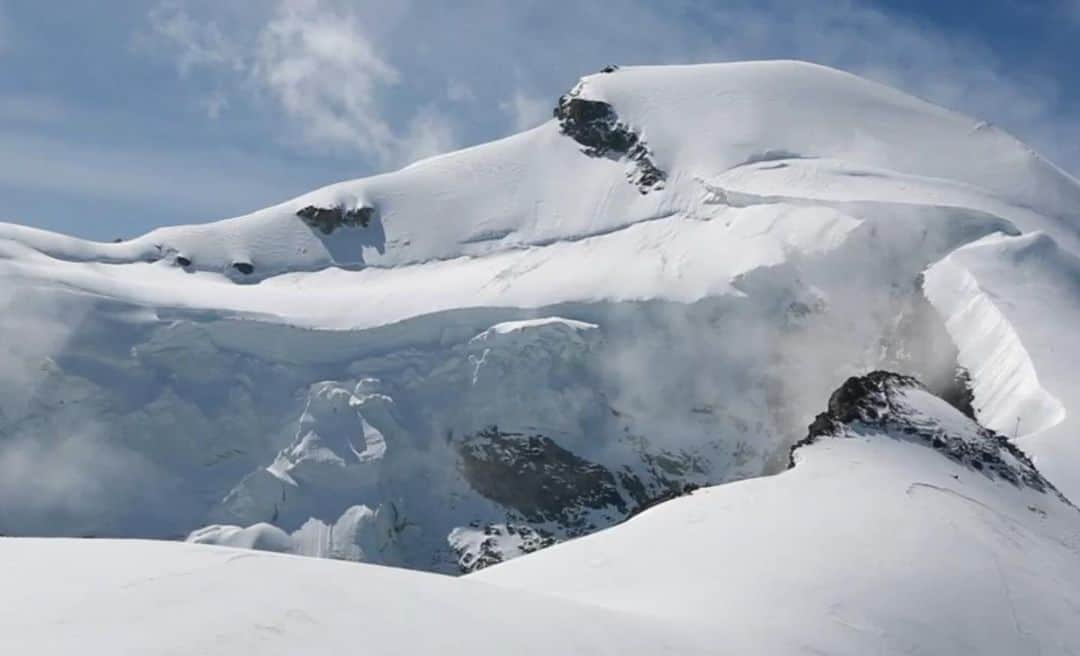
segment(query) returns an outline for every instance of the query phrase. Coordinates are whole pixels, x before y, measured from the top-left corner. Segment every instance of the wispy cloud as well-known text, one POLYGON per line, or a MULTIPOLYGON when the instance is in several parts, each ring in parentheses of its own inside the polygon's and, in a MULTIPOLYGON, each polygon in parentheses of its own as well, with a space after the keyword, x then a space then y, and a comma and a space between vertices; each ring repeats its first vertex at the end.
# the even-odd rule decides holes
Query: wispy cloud
POLYGON ((394 156, 402 162, 410 162, 451 150, 458 144, 453 123, 448 117, 433 106, 429 105, 418 110, 411 118, 401 137, 397 139, 394 156))
MULTIPOLYGON (((358 152, 370 157, 377 165, 396 165, 455 146, 453 126, 430 105, 412 112, 408 121, 397 127, 385 118, 384 93, 399 82, 402 74, 377 50, 358 15, 347 5, 338 5, 321 0, 280 0, 272 14, 261 16, 253 37, 246 43, 242 34, 226 40, 215 20, 197 21, 180 5, 171 2, 152 11, 149 19, 155 35, 174 46, 180 73, 186 75, 197 66, 235 75, 247 91, 272 102, 294 129, 293 140, 309 147, 358 152)), ((220 112, 229 100, 217 93, 207 105, 210 115, 220 112)))
POLYGON ((514 130, 521 131, 535 127, 551 117, 553 102, 548 98, 530 95, 520 89, 515 89, 509 99, 502 102, 499 106, 512 118, 514 130))
POLYGON ((199 22, 193 19, 181 5, 174 2, 168 2, 151 9, 148 16, 149 23, 155 35, 173 43, 176 47, 176 62, 179 73, 185 77, 198 67, 211 66, 222 66, 238 72, 243 71, 246 66, 243 56, 235 47, 232 41, 226 37, 215 21, 199 22))
POLYGON ((400 73, 378 55, 354 16, 323 6, 315 0, 294 0, 282 3, 276 16, 261 30, 256 47, 252 72, 259 83, 302 128, 305 137, 314 144, 349 145, 376 155, 382 160, 390 159, 394 151, 396 138, 386 121, 380 116, 377 100, 380 89, 399 81, 400 73))
MULTIPOLYGON (((1077 134, 1079 119, 1062 110, 1057 82, 1040 71, 1023 70, 1023 63, 1003 60, 988 43, 856 0, 822 0, 810 4, 781 0, 733 0, 723 3, 676 0, 661 4, 637 0, 611 0, 601 6, 524 0, 514 3, 466 2, 449 9, 437 2, 382 3, 365 0, 280 0, 274 5, 256 3, 226 28, 221 26, 222 10, 211 10, 196 21, 174 5, 151 15, 160 25, 155 32, 173 45, 182 71, 195 66, 232 73, 242 88, 272 102, 297 142, 310 147, 353 150, 369 157, 375 167, 399 164, 418 154, 529 127, 545 119, 556 97, 580 76, 607 64, 677 63, 762 58, 801 58, 847 69, 1005 126, 1067 164, 1080 165, 1080 157, 1061 136, 1077 134)), ((1080 0, 1060 0, 1076 7, 1080 0)))

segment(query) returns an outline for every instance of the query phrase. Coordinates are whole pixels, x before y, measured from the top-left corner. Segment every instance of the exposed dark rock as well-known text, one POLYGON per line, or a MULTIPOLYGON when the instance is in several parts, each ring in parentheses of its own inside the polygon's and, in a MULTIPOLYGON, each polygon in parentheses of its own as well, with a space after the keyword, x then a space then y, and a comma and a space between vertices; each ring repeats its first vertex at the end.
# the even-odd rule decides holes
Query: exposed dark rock
POLYGON ((451 536, 450 545, 458 556, 459 568, 468 572, 624 521, 646 509, 688 493, 707 482, 702 463, 692 455, 652 449, 643 437, 627 436, 641 463, 612 470, 571 453, 546 436, 506 432, 493 426, 455 442, 463 477, 476 492, 506 508, 508 524, 473 524, 474 529, 483 529, 484 537, 477 542, 475 532, 467 539, 458 540, 451 536))
POLYGON ((665 450, 655 450, 643 436, 626 436, 633 444, 643 466, 638 472, 626 471, 619 472, 619 481, 634 504, 628 516, 632 516, 663 501, 680 496, 702 484, 708 484, 707 466, 692 454, 665 450))
POLYGON ((494 425, 463 440, 458 446, 464 477, 476 491, 487 498, 515 511, 529 522, 555 522, 568 528, 583 525, 588 510, 609 508, 623 515, 628 509, 612 473, 603 467, 578 457, 544 436, 502 432, 494 425))
POLYGON ((347 210, 340 206, 326 208, 309 205, 297 211, 297 215, 310 227, 318 230, 322 233, 328 235, 340 227, 359 227, 364 228, 368 227, 375 214, 375 207, 365 206, 347 210))
POLYGON ((615 72, 619 69, 619 66, 612 64, 610 64, 603 67, 600 72, 605 74, 609 74, 615 72))
POLYGON ((484 537, 474 549, 465 549, 460 545, 451 545, 458 557, 458 566, 463 574, 471 573, 492 565, 500 563, 510 558, 534 552, 557 543, 556 538, 547 532, 524 525, 510 524, 494 524, 482 527, 484 537), (513 545, 508 550, 508 543, 513 545))
POLYGON ((701 487, 693 483, 687 483, 680 489, 674 489, 666 491, 640 504, 631 510, 626 519, 633 517, 646 510, 667 501, 683 496, 688 495, 701 487))
POLYGON ((254 271, 254 267, 252 263, 246 262, 232 262, 232 268, 244 275, 251 275, 254 271))
POLYGON ((1044 493, 1051 492, 1065 500, 1063 496, 1041 475, 1027 456, 1005 437, 974 423, 971 435, 950 434, 932 417, 928 417, 905 403, 903 395, 906 390, 929 391, 915 378, 885 371, 875 371, 863 376, 851 377, 829 397, 827 411, 818 415, 809 427, 807 437, 795 444, 789 452, 789 467, 795 467, 794 455, 797 450, 824 438, 875 433, 922 444, 937 451, 957 463, 988 475, 1003 479, 1017 486, 1025 486, 1044 493))
POLYGON ((584 154, 593 157, 605 157, 618 160, 626 159, 634 163, 634 170, 627 175, 643 195, 660 186, 666 178, 666 173, 657 167, 652 160, 650 151, 645 143, 631 127, 621 122, 614 108, 608 103, 579 98, 576 89, 561 97, 552 115, 559 121, 560 131, 582 145, 584 154))

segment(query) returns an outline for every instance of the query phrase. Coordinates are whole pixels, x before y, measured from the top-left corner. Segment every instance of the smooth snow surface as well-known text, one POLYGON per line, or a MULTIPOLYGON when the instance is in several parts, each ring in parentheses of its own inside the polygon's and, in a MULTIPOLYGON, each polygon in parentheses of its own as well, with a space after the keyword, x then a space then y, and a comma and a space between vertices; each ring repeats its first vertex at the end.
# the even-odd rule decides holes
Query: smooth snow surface
POLYGON ((643 624, 633 617, 529 593, 502 590, 482 583, 382 567, 183 544, 137 541, 0 538, 0 556, 8 572, 0 599, 0 649, 3 653, 66 656, 73 654, 197 654, 229 656, 248 654, 360 653, 375 656, 431 654, 549 654, 705 654, 691 640, 660 624, 643 624))
MULTIPOLYGON (((724 651, 741 654, 1067 654, 1080 640, 1080 626, 1075 621, 1080 598, 1080 512, 1052 494, 1019 487, 960 465, 929 447, 904 440, 904 433, 889 434, 855 426, 847 437, 828 437, 796 451, 796 467, 779 475, 713 487, 653 508, 622 525, 481 571, 466 578, 559 597, 676 624, 724 651)), ((921 423, 937 426, 953 436, 975 441, 976 425, 939 399, 914 391, 901 401, 921 423)))

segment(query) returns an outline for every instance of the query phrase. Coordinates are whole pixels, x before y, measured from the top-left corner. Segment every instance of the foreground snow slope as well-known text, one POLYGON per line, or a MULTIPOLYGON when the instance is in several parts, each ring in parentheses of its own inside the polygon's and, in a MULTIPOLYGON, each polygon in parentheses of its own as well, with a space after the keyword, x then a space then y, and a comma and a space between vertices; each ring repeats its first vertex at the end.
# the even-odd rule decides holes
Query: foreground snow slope
POLYGON ((847 382, 812 429, 813 443, 796 449, 793 469, 779 475, 705 489, 650 510, 620 526, 484 570, 467 578, 524 590, 557 594, 569 600, 683 624, 687 630, 736 653, 787 654, 1066 654, 1080 642, 1080 513, 1041 482, 1041 476, 963 415, 910 380, 876 375, 847 382))
POLYGON ((375 656, 430 654, 537 654, 705 654, 663 623, 643 623, 626 615, 528 593, 502 590, 482 583, 382 567, 174 543, 138 541, 0 538, 0 555, 7 572, 0 598, 0 649, 3 653, 66 656, 72 654, 199 654, 229 656, 240 654, 360 653, 375 656))
POLYGON ((793 455, 793 468, 779 475, 704 489, 649 509, 626 523, 459 579, 382 567, 187 544, 138 541, 0 538, 0 555, 7 573, 0 596, 0 648, 4 653, 275 654, 354 652, 369 654, 820 654, 1068 654, 1080 638, 1080 515, 1006 439, 988 432, 909 378, 878 372, 843 384, 793 455))
MULTIPOLYGON (((979 417, 1011 436, 1010 417, 1023 410, 1019 437, 1070 494, 1080 459, 1069 438, 1074 403, 1052 351, 1064 343, 1075 301, 1044 326, 1026 327, 1008 312, 1032 302, 1018 284, 967 262, 964 247, 985 238, 1026 240, 1039 231, 1060 255, 1042 273, 1065 289, 1077 240, 1080 184, 998 129, 840 71, 796 62, 757 62, 694 66, 628 68, 585 77, 556 103, 554 120, 517 136, 423 161, 392 173, 332 185, 270 208, 218 222, 165 228, 118 243, 100 244, 0 223, 0 534, 171 538, 455 572, 470 571, 608 526, 689 486, 718 484, 778 472, 825 395, 850 375, 883 367, 914 375, 963 408, 968 396, 958 362, 970 372, 979 417), (985 282, 925 270, 943 259, 985 282)), ((1044 307, 1075 295, 1043 293, 1044 307)))

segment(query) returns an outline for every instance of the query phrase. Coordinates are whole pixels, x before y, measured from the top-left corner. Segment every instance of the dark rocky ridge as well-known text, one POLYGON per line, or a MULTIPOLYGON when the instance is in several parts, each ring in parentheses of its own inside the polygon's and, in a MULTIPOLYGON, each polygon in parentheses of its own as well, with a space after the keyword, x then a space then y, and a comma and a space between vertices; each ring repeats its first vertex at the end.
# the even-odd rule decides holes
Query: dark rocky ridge
MULTIPOLYGON (((548 532, 525 525, 511 524, 498 524, 483 526, 484 537, 475 552, 456 550, 459 568, 464 575, 506 561, 504 542, 509 538, 516 538, 521 541, 515 547, 520 554, 528 554, 555 544, 559 541, 548 532)), ((478 524, 472 528, 481 528, 478 524)))
POLYGON ((516 553, 526 553, 624 521, 649 508, 692 491, 705 481, 706 473, 696 459, 688 454, 654 450, 643 437, 628 438, 640 462, 634 467, 609 468, 576 455, 545 436, 502 431, 495 425, 456 441, 462 475, 473 490, 507 509, 507 523, 470 525, 484 534, 478 546, 471 551, 456 549, 461 570, 466 573, 506 560, 508 544, 516 553))
POLYGON ((797 450, 825 438, 840 438, 869 433, 878 433, 922 444, 939 452, 956 463, 987 475, 1005 480, 1018 487, 1028 487, 1042 493, 1052 493, 1069 503, 1038 471, 1029 458, 1007 438, 973 422, 973 434, 967 437, 946 432, 934 418, 924 415, 904 402, 903 393, 907 390, 929 391, 915 378, 886 371, 875 371, 863 376, 851 377, 829 397, 827 411, 818 415, 808 429, 807 437, 795 444, 789 453, 789 467, 795 467, 794 455, 797 450))
POLYGON ((558 104, 553 111, 553 116, 558 120, 561 132, 583 146, 583 152, 590 157, 604 157, 619 160, 624 158, 634 163, 634 170, 627 175, 643 195, 662 186, 667 174, 652 162, 651 154, 647 146, 634 129, 620 121, 616 110, 608 103, 580 98, 576 89, 560 97, 558 104))
POLYGON ((492 426, 469 437, 458 445, 463 475, 473 488, 483 496, 513 510, 528 522, 555 522, 564 526, 577 528, 584 524, 588 510, 609 509, 615 513, 625 514, 628 510, 613 474, 604 467, 581 458, 561 447, 547 436, 504 432, 492 426))
POLYGON ((306 225, 326 235, 333 233, 338 227, 358 227, 367 228, 375 214, 375 207, 363 206, 347 210, 340 206, 335 206, 327 208, 310 205, 297 211, 296 215, 302 219, 306 225))

